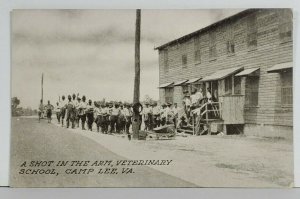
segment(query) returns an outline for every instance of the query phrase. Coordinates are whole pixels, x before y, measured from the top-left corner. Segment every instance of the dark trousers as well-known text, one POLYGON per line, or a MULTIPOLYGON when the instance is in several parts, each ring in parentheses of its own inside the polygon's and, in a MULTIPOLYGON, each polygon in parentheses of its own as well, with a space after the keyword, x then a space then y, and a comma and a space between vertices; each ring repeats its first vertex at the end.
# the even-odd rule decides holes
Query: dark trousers
POLYGON ((88 129, 92 131, 92 126, 94 121, 94 117, 93 113, 88 113, 86 114, 87 118, 87 121, 88 129))
POLYGON ((101 132, 103 133, 107 133, 108 132, 108 128, 109 124, 108 116, 102 116, 101 127, 101 132))
POLYGON ((86 115, 87 114, 81 114, 83 115, 79 115, 79 119, 78 124, 80 121, 81 119, 82 129, 85 129, 86 115))
POLYGON ((101 115, 97 115, 97 117, 95 121, 97 128, 97 132, 101 131, 100 130, 101 124, 102 124, 103 116, 101 115))
POLYGON ((112 121, 110 121, 111 127, 110 132, 113 133, 111 132, 115 132, 119 133, 118 118, 118 116, 112 115, 110 120, 112 121))
POLYGON ((129 130, 132 122, 131 120, 131 116, 126 116, 125 127, 126 133, 129 134, 129 130))
POLYGON ((63 108, 61 108, 60 117, 61 117, 61 121, 62 127, 64 123, 64 119, 66 114, 66 110, 63 106, 63 108))
POLYGON ((160 120, 159 115, 153 115, 152 127, 155 128, 160 126, 160 120))
POLYGON ((67 128, 69 128, 70 124, 71 121, 72 128, 75 128, 75 115, 74 110, 68 110, 67 113, 67 120, 66 118, 67 122, 67 128))
POLYGON ((58 121, 58 123, 60 123, 61 113, 62 112, 56 112, 56 116, 58 121))

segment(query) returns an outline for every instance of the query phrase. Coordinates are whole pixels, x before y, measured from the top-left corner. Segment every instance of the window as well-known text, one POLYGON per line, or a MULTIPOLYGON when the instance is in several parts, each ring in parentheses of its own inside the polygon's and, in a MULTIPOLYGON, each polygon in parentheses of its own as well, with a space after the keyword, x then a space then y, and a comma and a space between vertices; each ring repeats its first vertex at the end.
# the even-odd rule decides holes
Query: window
POLYGON ((232 76, 228 76, 230 77, 225 78, 225 95, 231 95, 232 93, 232 76))
POLYGON ((245 105, 248 106, 258 106, 258 99, 259 81, 259 77, 255 76, 248 76, 246 79, 246 86, 245 101, 245 105))
POLYGON ((254 14, 252 15, 248 18, 247 25, 247 42, 248 46, 251 50, 251 48, 256 48, 257 46, 257 24, 256 20, 257 20, 255 15, 254 14))
POLYGON ((209 47, 209 58, 211 59, 215 59, 217 57, 216 42, 216 34, 215 32, 211 32, 209 35, 210 46, 209 47))
POLYGON ((163 56, 164 70, 166 72, 168 72, 169 68, 168 57, 168 51, 166 48, 163 52, 163 56))
POLYGON ((228 42, 227 40, 227 54, 231 54, 235 53, 235 45, 233 40, 229 40, 228 42))
POLYGON ((173 93, 174 89, 172 88, 165 88, 165 102, 168 103, 173 103, 173 93))
POLYGON ((195 51, 195 64, 197 64, 201 63, 201 54, 199 49, 195 51))
POLYGON ((234 94, 236 95, 240 95, 241 93, 241 77, 234 77, 234 94))
POLYGON ((285 71, 281 73, 281 102, 282 106, 287 106, 289 107, 293 105, 293 86, 292 79, 293 81, 292 74, 292 70, 288 70, 290 71, 285 71))
POLYGON ((194 51, 195 49, 194 53, 195 51, 194 56, 194 60, 195 64, 197 64, 201 63, 201 58, 200 43, 200 39, 199 37, 195 37, 194 40, 194 51))
POLYGON ((184 69, 187 65, 187 55, 185 54, 183 55, 182 56, 182 66, 184 69))
POLYGON ((279 18, 279 37, 281 41, 281 42, 285 42, 293 40, 292 39, 292 11, 289 9, 281 9, 279 15, 280 15, 279 18))

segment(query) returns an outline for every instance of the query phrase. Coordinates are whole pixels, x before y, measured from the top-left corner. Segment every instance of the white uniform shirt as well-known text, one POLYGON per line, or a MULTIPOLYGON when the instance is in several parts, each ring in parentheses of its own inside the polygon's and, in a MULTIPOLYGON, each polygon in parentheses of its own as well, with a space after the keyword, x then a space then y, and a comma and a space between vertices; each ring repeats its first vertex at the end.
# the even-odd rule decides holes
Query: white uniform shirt
POLYGON ((123 109, 124 116, 129 117, 127 116, 132 116, 132 111, 130 109, 126 108, 123 109))
POLYGON ((120 109, 118 108, 113 107, 111 113, 111 115, 116 116, 120 114, 120 109))
POLYGON ((62 108, 66 108, 67 102, 68 104, 67 100, 63 100, 59 102, 60 107, 62 108))
POLYGON ((145 107, 143 110, 144 115, 149 114, 147 113, 152 113, 152 108, 150 107, 145 107))
POLYGON ((185 106, 191 106, 191 101, 187 96, 183 101, 185 102, 185 106))
POLYGON ((155 106, 155 108, 154 106, 152 110, 153 114, 154 115, 159 115, 160 113, 160 108, 157 106, 155 106))

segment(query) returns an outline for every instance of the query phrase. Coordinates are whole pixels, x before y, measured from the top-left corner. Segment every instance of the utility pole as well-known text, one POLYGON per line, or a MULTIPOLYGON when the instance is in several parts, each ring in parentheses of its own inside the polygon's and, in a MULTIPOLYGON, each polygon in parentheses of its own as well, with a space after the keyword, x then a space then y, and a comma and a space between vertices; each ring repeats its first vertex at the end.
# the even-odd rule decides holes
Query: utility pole
POLYGON ((41 85, 41 95, 42 105, 43 103, 43 74, 42 72, 41 85))
MULTIPOLYGON (((136 11, 136 22, 135 41, 135 70, 134 89, 134 94, 133 103, 136 108, 137 106, 135 105, 139 104, 140 92, 140 35, 141 15, 141 11, 142 10, 138 9, 136 11)), ((133 113, 133 121, 132 125, 133 135, 133 139, 138 139, 139 137, 139 127, 141 122, 140 113, 136 110, 134 110, 133 113)))

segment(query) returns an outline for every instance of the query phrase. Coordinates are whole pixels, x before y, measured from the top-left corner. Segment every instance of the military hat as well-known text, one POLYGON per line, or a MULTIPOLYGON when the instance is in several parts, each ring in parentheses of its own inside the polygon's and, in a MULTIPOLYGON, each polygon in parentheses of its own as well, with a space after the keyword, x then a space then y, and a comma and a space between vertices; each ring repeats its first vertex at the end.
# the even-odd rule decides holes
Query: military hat
POLYGON ((71 95, 68 95, 68 99, 71 99, 72 98, 71 95))
POLYGON ((85 95, 83 95, 82 98, 83 100, 86 99, 85 95))
POLYGON ((73 93, 72 97, 75 98, 77 96, 73 93))
POLYGON ((77 100, 81 100, 81 99, 78 95, 77 100))
POLYGON ((66 96, 62 95, 62 99, 65 99, 65 97, 66 96))

